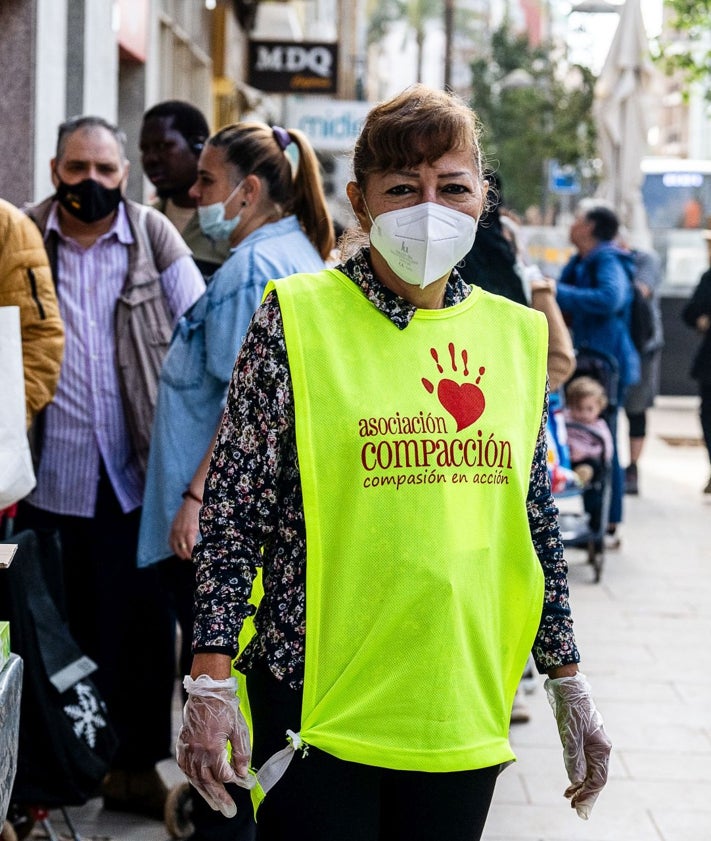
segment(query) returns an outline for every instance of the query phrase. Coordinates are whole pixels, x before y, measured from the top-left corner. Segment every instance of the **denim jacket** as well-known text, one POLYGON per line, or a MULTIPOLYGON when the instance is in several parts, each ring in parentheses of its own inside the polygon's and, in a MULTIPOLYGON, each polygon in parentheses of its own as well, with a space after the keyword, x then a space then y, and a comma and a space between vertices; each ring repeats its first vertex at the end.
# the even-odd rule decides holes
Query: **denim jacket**
POLYGON ((147 566, 171 555, 168 539, 172 522, 182 502, 181 494, 190 482, 212 439, 225 407, 228 388, 237 355, 253 313, 260 303, 267 281, 303 271, 318 271, 324 267, 323 261, 302 230, 296 217, 290 216, 258 228, 240 243, 209 281, 206 292, 177 322, 161 373, 154 429, 150 452, 138 551, 138 566, 147 566))

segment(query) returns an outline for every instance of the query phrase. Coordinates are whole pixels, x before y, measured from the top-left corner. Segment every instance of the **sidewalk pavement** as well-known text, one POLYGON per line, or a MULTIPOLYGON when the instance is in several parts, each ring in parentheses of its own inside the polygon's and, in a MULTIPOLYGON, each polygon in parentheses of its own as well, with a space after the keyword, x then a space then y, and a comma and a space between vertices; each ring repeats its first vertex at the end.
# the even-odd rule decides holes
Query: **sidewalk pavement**
MULTIPOLYGON (((502 774, 484 837, 488 841, 711 841, 711 515, 711 498, 700 493, 709 477, 708 457, 700 439, 697 400, 686 398, 659 398, 649 417, 648 437, 640 464, 640 497, 626 497, 620 550, 607 552, 601 583, 596 585, 581 553, 569 550, 571 600, 582 664, 613 745, 609 781, 587 822, 580 820, 561 795, 567 784, 554 724, 542 688, 527 699, 532 712, 532 722, 512 728, 512 745, 520 761, 502 774)), ((623 453, 626 431, 621 420, 620 443, 623 453)))
MULTIPOLYGON (((592 584, 592 570, 579 550, 569 550, 571 600, 584 668, 613 744, 610 779, 587 822, 580 820, 562 795, 567 783, 555 723, 541 683, 525 700, 532 713, 531 722, 512 726, 511 741, 519 761, 504 771, 499 782, 484 837, 485 841, 711 841, 711 558, 711 498, 700 493, 709 476, 708 458, 700 440, 697 399, 660 397, 649 417, 648 438, 640 464, 640 497, 626 497, 621 548, 607 552, 601 583, 592 584)), ((83 840, 167 841, 169 834, 162 823, 101 811, 99 799, 69 811, 83 840)), ((171 760, 160 766, 170 783, 180 781, 180 773, 171 760)), ((60 813, 51 813, 55 831, 65 834, 60 813)), ((621 451, 625 452, 625 426, 620 422, 621 451)))

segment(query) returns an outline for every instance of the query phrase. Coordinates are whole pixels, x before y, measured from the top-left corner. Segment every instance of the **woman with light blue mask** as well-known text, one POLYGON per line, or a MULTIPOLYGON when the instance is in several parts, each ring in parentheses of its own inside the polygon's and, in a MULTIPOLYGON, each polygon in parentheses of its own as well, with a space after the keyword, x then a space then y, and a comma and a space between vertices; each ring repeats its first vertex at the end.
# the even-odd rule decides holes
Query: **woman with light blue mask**
POLYGON ((207 237, 230 242, 231 256, 211 279, 203 297, 182 317, 176 329, 162 371, 149 466, 138 559, 141 567, 173 556, 188 561, 197 535, 199 505, 213 438, 224 407, 228 386, 239 347, 268 280, 298 272, 321 269, 333 246, 333 227, 323 192, 316 155, 302 132, 255 123, 245 123, 223 128, 208 141, 199 159, 198 177, 190 192, 197 202, 200 225, 207 237), (286 151, 297 150, 297 164, 294 168, 286 151))
POLYGON ((216 431, 222 415, 235 360, 253 312, 259 304, 267 281, 301 271, 320 271, 334 244, 333 226, 325 200, 316 155, 302 132, 256 123, 243 123, 223 128, 208 140, 200 156, 197 180, 190 192, 197 202, 201 228, 208 237, 230 243, 231 255, 209 281, 206 292, 177 323, 161 374, 149 461, 138 551, 139 567, 159 563, 166 586, 166 598, 173 599, 183 635, 190 640, 192 632, 193 567, 189 559, 198 534, 198 519, 204 481, 216 431))

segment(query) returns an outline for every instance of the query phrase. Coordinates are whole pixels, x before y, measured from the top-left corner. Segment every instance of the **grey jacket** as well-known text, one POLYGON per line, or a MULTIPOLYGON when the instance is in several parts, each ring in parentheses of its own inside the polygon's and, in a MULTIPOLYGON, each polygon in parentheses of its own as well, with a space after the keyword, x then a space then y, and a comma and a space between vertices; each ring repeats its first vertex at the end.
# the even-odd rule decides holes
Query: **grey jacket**
MULTIPOLYGON (((128 272, 122 291, 116 303, 115 318, 116 360, 124 410, 131 440, 142 469, 146 469, 160 370, 172 333, 172 317, 164 297, 160 280, 161 273, 182 256, 190 256, 190 250, 171 223, 159 211, 125 199, 127 215, 135 242, 129 246, 128 272)), ((25 211, 44 234, 54 198, 50 197, 38 204, 27 207, 25 211)), ((57 262, 58 237, 54 231, 44 239, 55 285, 58 283, 57 262)))

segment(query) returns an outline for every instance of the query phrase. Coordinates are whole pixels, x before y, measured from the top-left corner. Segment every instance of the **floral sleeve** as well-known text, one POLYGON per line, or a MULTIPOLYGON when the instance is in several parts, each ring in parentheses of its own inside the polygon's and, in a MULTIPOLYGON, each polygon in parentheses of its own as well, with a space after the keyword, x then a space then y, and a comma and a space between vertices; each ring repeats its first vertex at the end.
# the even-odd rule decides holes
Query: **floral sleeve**
POLYGON ((528 517, 533 544, 544 572, 545 582, 544 602, 540 626, 533 647, 533 654, 538 670, 543 673, 554 667, 570 663, 577 663, 580 659, 575 641, 569 598, 567 575, 568 567, 564 557, 558 524, 558 510, 551 492, 547 463, 547 448, 546 425, 548 412, 546 400, 533 460, 527 503, 528 517))
POLYGON ((236 363, 225 409, 206 482, 200 521, 201 540, 193 554, 197 569, 194 650, 236 652, 238 635, 245 618, 255 612, 248 601, 256 572, 261 563, 263 549, 273 536, 278 523, 278 502, 283 479, 284 455, 293 445, 293 406, 279 309, 273 296, 254 315, 236 363))

